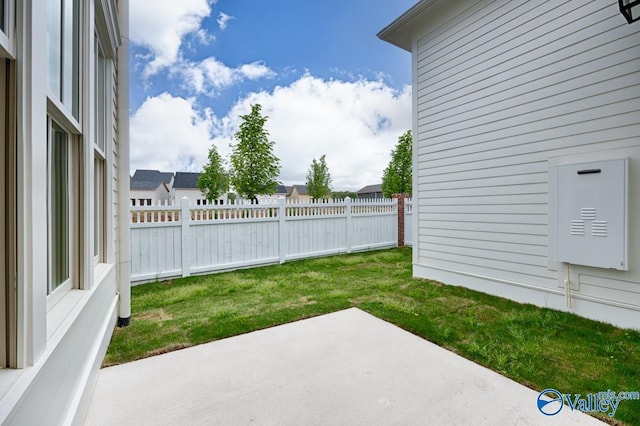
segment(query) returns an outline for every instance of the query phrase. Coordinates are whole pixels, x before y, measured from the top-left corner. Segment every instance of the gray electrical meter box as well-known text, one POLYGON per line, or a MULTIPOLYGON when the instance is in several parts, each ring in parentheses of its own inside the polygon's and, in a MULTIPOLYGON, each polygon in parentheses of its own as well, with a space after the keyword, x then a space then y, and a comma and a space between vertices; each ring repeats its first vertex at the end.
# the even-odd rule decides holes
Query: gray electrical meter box
POLYGON ((556 207, 556 260, 573 264, 622 270, 628 270, 628 169, 629 163, 627 158, 557 166, 556 207))

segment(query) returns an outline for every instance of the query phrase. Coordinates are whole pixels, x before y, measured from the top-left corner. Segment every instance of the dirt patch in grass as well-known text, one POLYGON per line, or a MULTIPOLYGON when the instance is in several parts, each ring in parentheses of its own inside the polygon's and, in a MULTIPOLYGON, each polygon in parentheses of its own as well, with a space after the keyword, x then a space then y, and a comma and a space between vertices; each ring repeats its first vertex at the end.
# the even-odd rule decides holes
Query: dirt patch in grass
POLYGON ((162 308, 157 308, 159 309, 154 309, 142 312, 140 315, 136 316, 136 320, 157 320, 164 321, 173 319, 174 317, 173 315, 169 314, 162 308))

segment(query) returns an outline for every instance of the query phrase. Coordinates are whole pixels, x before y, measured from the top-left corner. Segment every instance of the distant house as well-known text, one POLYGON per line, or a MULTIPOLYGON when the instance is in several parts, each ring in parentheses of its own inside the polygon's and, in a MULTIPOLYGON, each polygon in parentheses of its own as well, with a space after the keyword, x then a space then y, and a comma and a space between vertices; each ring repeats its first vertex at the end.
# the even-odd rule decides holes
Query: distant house
POLYGON ((383 198, 382 184, 377 184, 373 185, 369 185, 364 187, 357 192, 358 198, 371 199, 383 198))
POLYGON ((277 189, 275 193, 271 195, 259 195, 255 197, 257 198, 259 203, 263 204, 267 202, 272 202, 276 201, 279 197, 283 197, 286 198, 288 194, 289 188, 284 185, 280 184, 279 184, 277 189))
POLYGON ((640 329, 640 106, 640 22, 628 24, 618 8, 626 3, 607 0, 584 2, 549 1, 545 2, 460 0, 455 2, 422 0, 378 34, 380 38, 412 53, 413 117, 414 223, 413 274, 541 306, 566 310, 591 318, 640 329))
POLYGON ((130 180, 130 199, 131 205, 155 205, 159 203, 167 203, 172 200, 171 196, 174 179, 173 173, 167 172, 161 172, 157 170, 136 170, 133 176, 130 180))
POLYGON ((312 199, 308 192, 308 189, 306 185, 294 185, 289 188, 287 195, 287 199, 301 201, 308 201, 312 199))
MULTIPOLYGON (((198 182, 201 173, 187 172, 176 172, 173 187, 173 194, 172 198, 178 203, 185 197, 189 199, 191 205, 207 205, 209 202, 199 188, 198 182)), ((225 204, 227 201, 227 194, 223 193, 217 200, 214 200, 214 204, 225 204)))
POLYGON ((288 194, 290 187, 288 187, 284 185, 278 185, 278 188, 274 196, 282 196, 286 197, 287 193, 288 194))

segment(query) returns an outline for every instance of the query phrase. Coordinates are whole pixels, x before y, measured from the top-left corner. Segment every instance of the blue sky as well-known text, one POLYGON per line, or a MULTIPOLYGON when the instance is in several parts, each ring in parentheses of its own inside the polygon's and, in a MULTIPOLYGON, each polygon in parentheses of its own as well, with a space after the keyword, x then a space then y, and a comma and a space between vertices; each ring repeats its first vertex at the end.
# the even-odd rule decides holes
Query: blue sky
POLYGON ((131 107, 132 169, 153 168, 165 171, 200 171, 210 145, 215 144, 221 154, 226 156, 239 122, 238 116, 247 113, 252 103, 260 103, 269 119, 266 126, 275 145, 275 152, 281 160, 281 181, 286 184, 303 183, 312 159, 326 154, 335 190, 356 190, 367 184, 378 183, 397 139, 411 124, 410 54, 377 39, 376 33, 414 4, 414 0, 325 1, 195 0, 165 0, 155 1, 131 0, 131 107))

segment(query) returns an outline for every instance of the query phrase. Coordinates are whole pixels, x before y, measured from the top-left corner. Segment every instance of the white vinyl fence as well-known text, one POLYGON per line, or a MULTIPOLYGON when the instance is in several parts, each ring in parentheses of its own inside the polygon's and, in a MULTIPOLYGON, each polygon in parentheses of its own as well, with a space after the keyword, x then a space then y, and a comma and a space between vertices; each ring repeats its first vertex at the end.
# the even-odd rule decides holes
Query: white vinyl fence
POLYGON ((182 199, 180 206, 131 206, 131 282, 135 284, 173 277, 181 277, 246 267, 285 262, 290 260, 383 248, 396 247, 398 243, 398 212, 396 199, 352 200, 318 203, 290 203, 282 198, 277 201, 263 204, 233 204, 209 206, 190 206, 188 199, 182 199))

